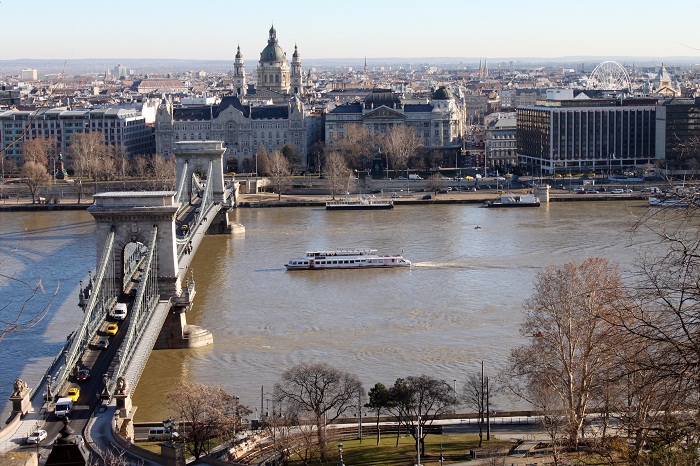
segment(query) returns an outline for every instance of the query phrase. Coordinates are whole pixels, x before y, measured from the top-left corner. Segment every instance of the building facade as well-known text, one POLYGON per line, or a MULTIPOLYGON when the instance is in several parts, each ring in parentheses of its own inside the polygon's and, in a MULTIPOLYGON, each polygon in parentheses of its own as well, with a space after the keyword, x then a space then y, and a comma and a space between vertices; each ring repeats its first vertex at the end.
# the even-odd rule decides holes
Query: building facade
POLYGON ((499 167, 506 169, 517 166, 518 163, 516 137, 517 133, 516 112, 508 112, 506 113, 497 113, 489 115, 485 118, 485 147, 486 165, 492 168, 499 167))
POLYGON ((20 80, 23 81, 36 81, 38 78, 38 74, 37 69, 25 69, 21 70, 20 80))
POLYGON ((588 100, 565 100, 541 102, 534 106, 518 107, 517 112, 517 149, 520 166, 547 173, 594 170, 619 172, 631 167, 642 167, 656 160, 656 101, 652 99, 592 99, 588 100))
POLYGON ((172 154, 176 143, 182 141, 192 141, 215 140, 223 141, 226 149, 225 157, 227 168, 232 171, 242 170, 245 159, 249 159, 249 163, 253 163, 259 147, 262 144, 267 152, 281 149, 286 145, 296 146, 305 156, 307 149, 306 118, 302 103, 294 98, 284 105, 269 105, 259 106, 243 102, 236 96, 226 96, 216 105, 174 107, 170 101, 161 105, 156 116, 156 151, 166 157, 172 154))
POLYGON ((658 158, 667 162, 672 169, 685 169, 692 168, 689 163, 693 160, 697 161, 700 156, 700 98, 671 98, 660 102, 656 109, 656 153, 658 158))
POLYGON ((372 136, 387 134, 393 126, 402 125, 412 127, 425 148, 438 149, 460 149, 465 130, 465 114, 463 105, 446 87, 441 87, 433 93, 432 99, 423 103, 406 103, 395 93, 388 89, 375 89, 367 95, 362 102, 349 103, 337 106, 326 115, 325 128, 325 144, 330 149, 337 147, 337 142, 345 137, 349 125, 361 125, 367 128, 372 136))
MULTIPOLYGON (((96 131, 102 133, 104 145, 120 145, 125 148, 129 156, 140 154, 154 154, 155 148, 152 128, 146 125, 145 117, 136 109, 115 109, 73 110, 64 107, 60 108, 44 109, 30 111, 19 111, 15 110, 0 112, 0 147, 6 147, 18 138, 26 139, 41 138, 55 138, 67 162, 71 160, 70 141, 74 134, 96 131)), ((19 142, 6 149, 5 156, 20 161, 22 157, 22 141, 19 142)))

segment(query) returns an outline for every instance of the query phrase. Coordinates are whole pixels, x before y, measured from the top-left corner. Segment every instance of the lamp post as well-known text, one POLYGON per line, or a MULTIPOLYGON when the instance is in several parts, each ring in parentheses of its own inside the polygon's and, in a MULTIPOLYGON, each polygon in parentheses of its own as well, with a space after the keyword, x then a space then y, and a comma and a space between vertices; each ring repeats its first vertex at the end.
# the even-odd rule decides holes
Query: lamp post
POLYGON ((342 443, 338 443, 339 460, 338 465, 340 466, 344 466, 343 457, 342 458, 343 449, 343 445, 342 443))
POLYGON ((417 466, 421 466, 420 449, 421 451, 421 418, 422 417, 418 416, 417 429, 417 439, 416 446, 417 452, 416 456, 417 460, 417 466))

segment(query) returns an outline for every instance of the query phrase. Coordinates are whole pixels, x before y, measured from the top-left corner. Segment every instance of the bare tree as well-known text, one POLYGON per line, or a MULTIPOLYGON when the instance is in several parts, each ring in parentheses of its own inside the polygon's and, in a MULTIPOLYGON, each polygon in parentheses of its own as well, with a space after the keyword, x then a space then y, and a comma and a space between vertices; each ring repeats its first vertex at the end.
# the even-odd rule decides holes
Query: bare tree
POLYGON ((0 343, 8 333, 19 333, 28 331, 42 321, 49 311, 52 303, 59 290, 60 283, 57 284, 56 288, 45 303, 39 303, 39 297, 46 294, 41 278, 34 283, 16 276, 8 271, 8 264, 21 245, 21 240, 15 247, 8 251, 0 248, 0 286, 13 288, 13 293, 7 294, 13 298, 8 302, 0 303, 0 343))
POLYGON ((150 161, 151 168, 155 185, 154 188, 159 190, 170 189, 174 189, 175 185, 176 169, 176 163, 174 157, 175 156, 165 157, 158 154, 153 154, 150 161))
POLYGON ((336 141, 336 146, 338 150, 344 157, 348 166, 360 169, 365 168, 367 162, 372 153, 372 149, 375 144, 367 127, 361 124, 350 124, 345 127, 344 136, 336 141))
POLYGON ((4 159, 3 164, 3 169, 4 173, 2 174, 15 174, 17 171, 17 163, 14 158, 10 157, 6 157, 2 156, 2 152, 1 150, 0 152, 0 157, 1 155, 4 159))
POLYGON ((282 402, 290 413, 294 413, 300 420, 309 415, 315 428, 320 455, 320 463, 325 464, 327 460, 326 443, 326 425, 346 413, 351 411, 357 407, 357 401, 364 393, 361 381, 353 374, 345 372, 324 363, 315 364, 303 363, 293 367, 282 374, 282 380, 275 384, 275 397, 282 402))
POLYGON ((126 183, 127 175, 129 172, 130 162, 128 152, 124 146, 119 144, 117 144, 110 147, 110 156, 114 164, 114 170, 122 182, 122 188, 126 190, 126 183))
POLYGON ((26 139, 22 145, 23 162, 33 161, 34 162, 47 167, 50 158, 57 158, 58 152, 58 141, 54 138, 40 138, 26 139))
POLYGON ((342 192, 344 187, 346 186, 351 175, 351 171, 348 167, 344 158, 339 152, 333 151, 327 155, 324 166, 325 178, 326 184, 331 193, 333 200, 336 194, 342 192))
POLYGON ((131 176, 142 180, 148 177, 149 167, 149 161, 147 157, 143 155, 139 155, 134 157, 131 163, 130 172, 131 176))
POLYGON ((289 162, 279 151, 275 151, 268 155, 269 168, 268 166, 270 181, 273 187, 278 193, 278 200, 281 200, 281 196, 283 189, 289 185, 290 181, 289 177, 290 175, 289 162))
POLYGON ((384 146, 387 151, 389 159, 394 170, 407 169, 409 160, 414 156, 416 152, 422 145, 413 128, 403 125, 397 125, 392 127, 384 142, 384 146))
POLYGON ((446 189, 447 185, 447 180, 444 180, 440 173, 435 173, 430 176, 426 182, 426 189, 433 191, 436 195, 442 190, 446 189))
POLYGON ((553 390, 549 384, 535 384, 530 385, 532 403, 540 415, 540 424, 549 437, 555 466, 559 466, 561 451, 562 435, 566 433, 568 428, 567 411, 566 407, 559 393, 553 390))
POLYGON ((95 187, 95 194, 98 189, 98 174, 100 169, 101 159, 103 158, 106 148, 103 142, 103 136, 100 132, 95 131, 86 133, 78 133, 73 135, 70 140, 70 150, 72 154, 73 166, 76 175, 80 177, 88 176, 93 178, 95 187))
POLYGON ((29 188, 32 198, 32 203, 36 203, 36 196, 40 188, 47 184, 50 180, 50 177, 45 166, 33 161, 29 161, 24 163, 21 170, 21 174, 23 181, 29 188))
POLYGON ((424 454, 424 439, 427 434, 424 427, 431 425, 439 416, 453 411, 458 402, 454 389, 446 381, 433 378, 425 375, 397 379, 390 390, 392 403, 391 410, 398 418, 400 425, 404 425, 409 431, 421 449, 424 454))
POLYGON ((95 456, 89 464, 92 466, 122 466, 126 464, 137 466, 143 466, 143 460, 135 461, 130 458, 127 458, 126 451, 119 449, 113 445, 104 450, 99 448, 98 444, 92 444, 92 450, 95 454, 95 456))
POLYGON ((484 426, 485 426, 487 406, 487 390, 486 381, 481 373, 473 373, 468 375, 462 390, 462 400, 468 409, 474 410, 477 415, 477 424, 479 432, 479 448, 482 448, 484 426))
POLYGON ((186 423, 187 441, 185 445, 190 454, 198 459, 206 452, 211 438, 218 437, 226 439, 231 437, 232 433, 240 429, 241 420, 251 412, 246 406, 240 404, 238 398, 227 393, 219 386, 212 387, 191 382, 184 381, 179 383, 174 391, 168 393, 167 397, 170 408, 174 410, 178 421, 186 423))
POLYGON ((572 448, 577 448, 579 437, 592 395, 599 385, 606 382, 606 372, 610 370, 618 341, 613 330, 617 308, 625 294, 617 267, 602 258, 591 258, 580 264, 569 263, 560 268, 551 267, 539 273, 536 280, 535 293, 526 303, 527 309, 525 319, 521 327, 521 334, 531 338, 531 343, 512 350, 509 361, 510 387, 520 396, 533 402, 532 396, 543 390, 554 392, 560 397, 567 420, 567 435, 572 448), (516 382, 524 382, 524 388, 518 386, 516 382))

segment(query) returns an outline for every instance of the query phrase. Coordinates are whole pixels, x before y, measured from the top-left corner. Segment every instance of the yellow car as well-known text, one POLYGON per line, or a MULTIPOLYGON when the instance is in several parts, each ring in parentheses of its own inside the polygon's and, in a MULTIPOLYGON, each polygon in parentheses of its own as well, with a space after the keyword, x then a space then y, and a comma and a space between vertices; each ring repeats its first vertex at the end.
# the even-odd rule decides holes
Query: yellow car
POLYGON ((80 395, 80 389, 76 387, 74 387, 69 389, 67 394, 66 397, 71 399, 73 402, 77 402, 78 399, 80 395))
POLYGON ((115 323, 110 323, 107 327, 106 334, 109 335, 116 335, 118 331, 118 325, 115 323))

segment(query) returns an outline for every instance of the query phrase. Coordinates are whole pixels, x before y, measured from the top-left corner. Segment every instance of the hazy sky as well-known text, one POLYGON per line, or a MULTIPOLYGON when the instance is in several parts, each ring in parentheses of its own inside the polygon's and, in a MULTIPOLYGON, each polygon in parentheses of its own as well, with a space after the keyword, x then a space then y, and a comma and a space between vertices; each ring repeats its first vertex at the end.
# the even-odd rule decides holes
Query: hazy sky
POLYGON ((267 39, 270 25, 274 22, 280 44, 290 59, 296 42, 302 58, 477 57, 650 56, 700 56, 700 36, 697 25, 700 14, 700 0, 677 0, 665 2, 646 0, 499 0, 493 1, 453 0, 431 1, 405 0, 267 0, 259 1, 213 0, 0 0, 0 59, 164 58, 232 60, 238 43, 246 61, 257 61, 267 39))

